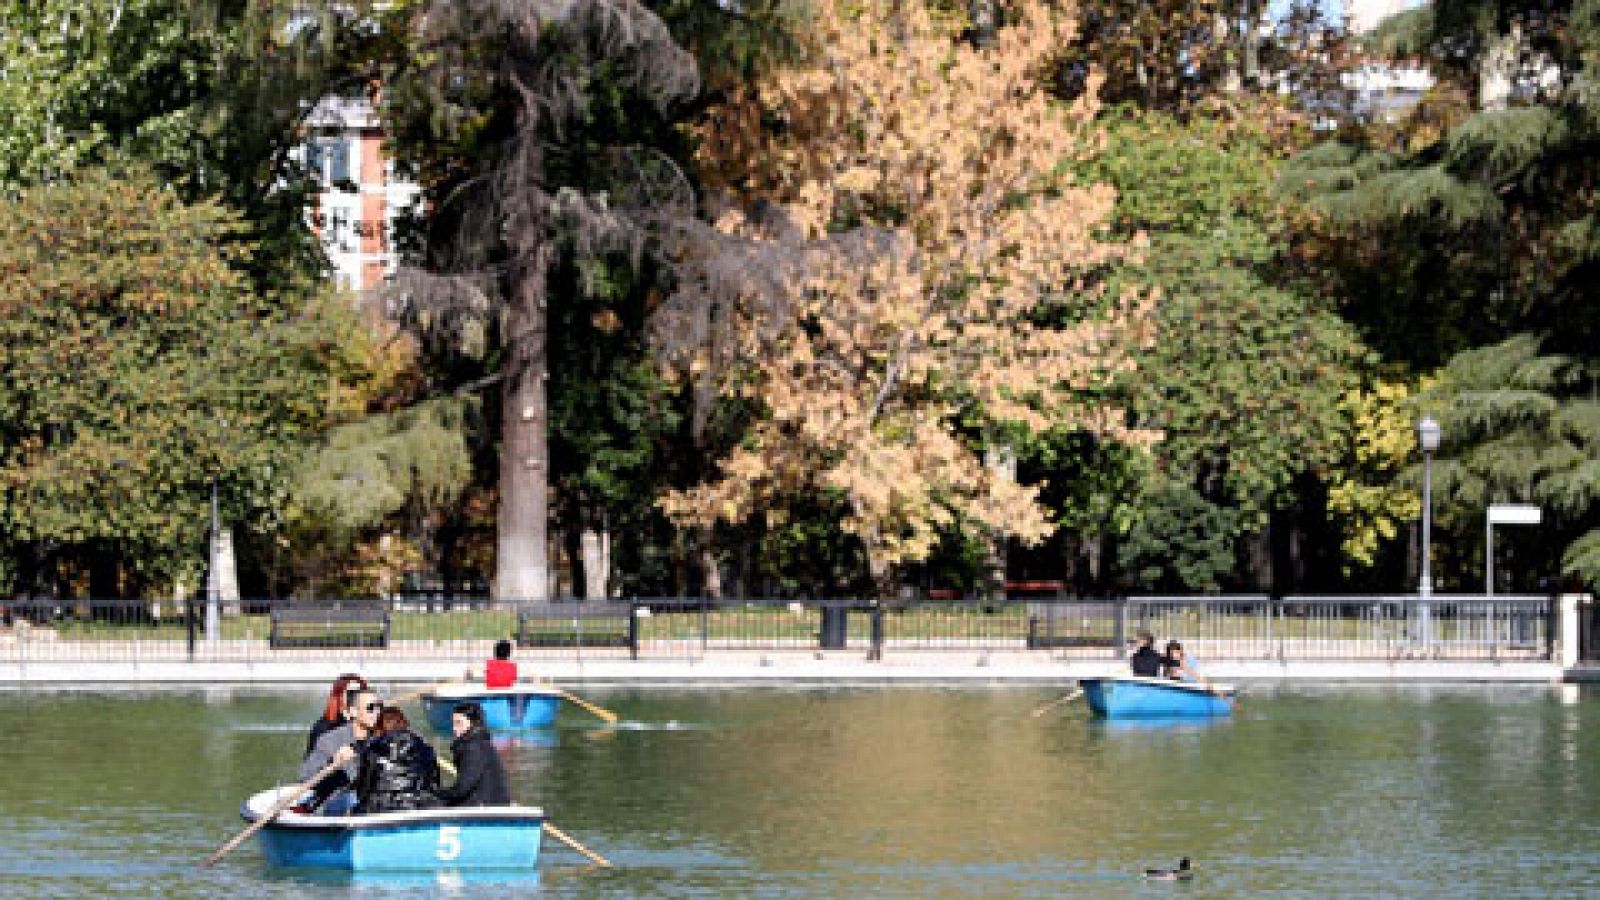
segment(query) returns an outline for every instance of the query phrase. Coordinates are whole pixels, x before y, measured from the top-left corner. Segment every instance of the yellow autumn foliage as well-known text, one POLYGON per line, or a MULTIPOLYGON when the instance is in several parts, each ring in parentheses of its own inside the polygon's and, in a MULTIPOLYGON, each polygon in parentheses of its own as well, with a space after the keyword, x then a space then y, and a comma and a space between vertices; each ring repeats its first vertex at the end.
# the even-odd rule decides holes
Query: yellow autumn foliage
POLYGON ((805 492, 837 491, 853 511, 841 527, 863 539, 875 570, 928 556, 944 529, 960 523, 1037 542, 1053 530, 1038 491, 985 464, 959 419, 1036 432, 1081 428, 1113 441, 1147 444, 1155 435, 1127 427, 1126 411, 1089 398, 1133 364, 1129 350, 1149 336, 1149 297, 1097 298, 1076 288, 1084 273, 1128 252, 1100 237, 1114 198, 1109 187, 1072 182, 1061 164, 1096 151, 1092 99, 1063 107, 1039 83, 1052 51, 1072 38, 1073 21, 1054 5, 1028 0, 1010 4, 1006 26, 982 49, 960 38, 960 23, 937 16, 923 0, 819 2, 807 61, 737 90, 694 129, 716 229, 761 250, 781 246, 794 266, 767 274, 782 282, 783 303, 737 305, 728 345, 684 357, 724 361, 719 390, 756 400, 763 414, 709 482, 665 496, 662 507, 680 522, 702 525, 766 514, 805 492))
POLYGON ((1415 520, 1420 513, 1420 499, 1415 491, 1397 484, 1399 474, 1416 456, 1417 444, 1411 411, 1412 390, 1406 383, 1381 381, 1349 391, 1341 398, 1340 409, 1349 420, 1352 442, 1350 463, 1335 470, 1328 488, 1328 509, 1343 525, 1342 549, 1349 568, 1371 566, 1379 545, 1397 535, 1404 523, 1415 520))

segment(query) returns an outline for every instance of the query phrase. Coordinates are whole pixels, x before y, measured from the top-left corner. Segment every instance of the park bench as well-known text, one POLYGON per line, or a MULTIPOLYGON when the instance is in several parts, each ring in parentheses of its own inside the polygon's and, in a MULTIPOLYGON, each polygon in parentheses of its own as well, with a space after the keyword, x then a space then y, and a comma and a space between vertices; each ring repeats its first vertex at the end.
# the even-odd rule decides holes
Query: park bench
POLYGON ((270 614, 269 646, 273 648, 302 647, 387 647, 390 634, 390 613, 385 606, 373 604, 350 606, 275 606, 270 614))
POLYGON ((1122 642, 1116 634, 1106 634, 1096 628, 1096 622, 1102 628, 1109 624, 1115 631, 1115 607, 1110 604, 1093 601, 1068 603, 1031 603, 1026 644, 1030 649, 1063 648, 1115 648, 1122 642))
POLYGON ((524 606, 519 609, 516 638, 519 647, 625 647, 637 655, 637 626, 632 606, 619 604, 596 606, 572 604, 559 606, 554 605, 524 606))

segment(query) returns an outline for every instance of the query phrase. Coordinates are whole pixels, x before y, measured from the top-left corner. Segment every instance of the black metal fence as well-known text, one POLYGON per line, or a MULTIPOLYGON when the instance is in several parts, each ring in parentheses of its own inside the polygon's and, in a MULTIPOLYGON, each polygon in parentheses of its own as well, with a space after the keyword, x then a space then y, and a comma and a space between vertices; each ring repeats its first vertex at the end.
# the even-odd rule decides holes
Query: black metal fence
POLYGON ((497 602, 477 593, 459 597, 443 594, 378 599, 310 601, 256 600, 216 605, 216 617, 208 619, 205 601, 26 599, 0 603, 0 660, 278 659, 305 656, 450 658, 487 656, 496 640, 513 639, 521 657, 695 658, 730 651, 854 651, 870 656, 969 650, 1047 654, 1062 659, 1113 659, 1126 654, 1128 638, 1143 629, 1161 641, 1178 640, 1197 658, 1244 660, 1373 660, 1377 659, 1552 660, 1556 636, 1551 598, 1542 596, 1378 595, 1272 597, 1267 595, 1091 597, 1053 596, 913 601, 884 604, 863 600, 648 598, 584 602, 497 602))

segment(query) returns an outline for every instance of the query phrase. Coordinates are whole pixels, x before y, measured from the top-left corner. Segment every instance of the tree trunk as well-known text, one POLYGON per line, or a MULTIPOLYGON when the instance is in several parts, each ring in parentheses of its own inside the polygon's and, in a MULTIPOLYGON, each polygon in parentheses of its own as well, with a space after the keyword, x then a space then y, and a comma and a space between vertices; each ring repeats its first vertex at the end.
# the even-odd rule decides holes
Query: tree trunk
MULTIPOLYGON (((1002 530, 997 530, 989 535, 989 545, 987 583, 985 593, 988 599, 995 602, 1003 602, 1006 596, 1007 558, 1007 534, 1002 530)), ((1015 453, 1010 446, 1001 445, 988 447, 985 452, 985 464, 991 471, 991 477, 996 480, 1016 481, 1017 459, 1015 453)))
POLYGON ((586 600, 603 600, 609 596, 608 588, 610 563, 609 554, 609 531, 603 527, 596 529, 591 521, 586 523, 580 535, 580 544, 584 583, 583 593, 586 600))
POLYGON ((714 531, 709 527, 702 527, 696 531, 694 540, 697 562, 703 574, 703 592, 705 597, 712 600, 720 600, 723 596, 723 590, 720 566, 713 549, 714 531))
POLYGON ((550 579, 548 552, 548 409, 545 378, 547 370, 547 324, 544 295, 545 266, 531 264, 520 278, 506 326, 508 358, 502 398, 502 443, 500 459, 499 500, 495 594, 498 599, 541 602, 549 599, 550 579))

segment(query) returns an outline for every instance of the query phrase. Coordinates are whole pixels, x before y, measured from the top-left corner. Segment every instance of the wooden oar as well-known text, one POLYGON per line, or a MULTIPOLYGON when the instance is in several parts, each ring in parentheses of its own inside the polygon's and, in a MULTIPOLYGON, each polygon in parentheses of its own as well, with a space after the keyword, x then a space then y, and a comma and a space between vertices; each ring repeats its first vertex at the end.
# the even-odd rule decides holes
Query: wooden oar
POLYGON ((422 689, 406 692, 395 696, 386 701, 386 705, 396 705, 418 699, 424 695, 435 692, 442 687, 466 683, 460 679, 451 679, 422 689))
POLYGON ((566 834, 548 821, 544 821, 542 826, 545 831, 595 863, 600 866, 609 868, 613 865, 607 860, 584 846, 566 834))
POLYGON ((331 762, 322 769, 287 793, 282 795, 278 801, 240 833, 224 844, 202 862, 201 867, 210 867, 267 824, 285 809, 295 803, 301 795, 310 790, 325 777, 331 774, 343 764, 338 762, 331 762))
POLYGON ((1036 718, 1057 706, 1077 698, 1083 693, 1082 688, 1078 688, 1059 698, 1033 711, 1031 716, 1036 718))
POLYGON ((565 690, 557 688, 557 692, 565 699, 577 705, 610 724, 616 723, 619 717, 615 713, 584 700, 565 690))

